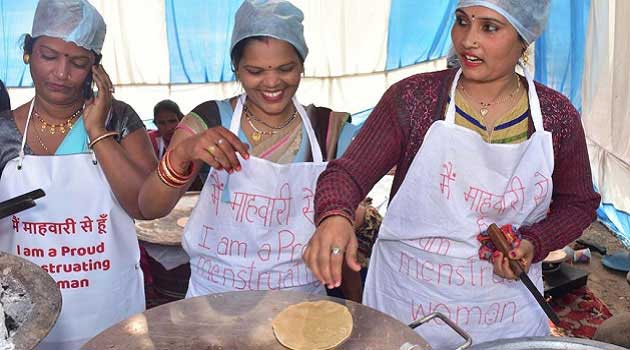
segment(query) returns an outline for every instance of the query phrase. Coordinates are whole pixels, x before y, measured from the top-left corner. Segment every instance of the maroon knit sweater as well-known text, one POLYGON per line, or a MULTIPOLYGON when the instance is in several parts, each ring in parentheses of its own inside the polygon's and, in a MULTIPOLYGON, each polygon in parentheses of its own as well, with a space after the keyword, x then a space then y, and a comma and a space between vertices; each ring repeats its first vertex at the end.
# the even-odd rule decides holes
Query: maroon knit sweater
MULTIPOLYGON (((341 215, 352 221, 355 208, 379 179, 396 165, 396 171, 390 198, 394 197, 423 141, 425 134, 434 121, 443 119, 450 87, 455 74, 454 69, 411 76, 397 83, 387 90, 342 158, 330 162, 326 170, 319 178, 315 197, 316 219, 317 224, 330 215, 341 215)), ((555 165, 553 175, 553 194, 549 215, 538 223, 520 228, 520 233, 535 246, 534 262, 541 261, 550 251, 561 248, 581 235, 584 229, 595 219, 600 197, 593 189, 590 167, 583 128, 578 113, 567 98, 552 89, 536 83, 536 89, 539 96, 545 130, 552 132, 555 165)), ((530 116, 530 136, 533 130, 530 116)))

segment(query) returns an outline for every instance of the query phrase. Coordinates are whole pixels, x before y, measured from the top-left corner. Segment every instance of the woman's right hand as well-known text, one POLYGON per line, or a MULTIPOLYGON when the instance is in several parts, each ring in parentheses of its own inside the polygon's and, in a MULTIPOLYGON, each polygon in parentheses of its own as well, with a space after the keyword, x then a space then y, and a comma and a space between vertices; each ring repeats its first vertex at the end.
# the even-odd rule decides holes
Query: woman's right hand
POLYGON ((171 161, 176 170, 185 173, 189 166, 191 161, 203 161, 214 169, 219 170, 224 169, 228 172, 240 171, 241 167, 236 155, 237 151, 244 159, 249 159, 248 145, 239 140, 237 136, 222 126, 216 126, 182 140, 173 149, 171 156, 171 161))
POLYGON ((357 261, 357 254, 358 244, 353 225, 346 217, 335 215, 327 218, 322 221, 311 238, 303 254, 303 259, 315 276, 319 280, 330 289, 341 286, 342 277, 342 265, 345 257, 345 261, 350 268, 355 271, 360 271, 361 267, 357 261), (339 254, 333 254, 333 248, 340 250, 339 254))

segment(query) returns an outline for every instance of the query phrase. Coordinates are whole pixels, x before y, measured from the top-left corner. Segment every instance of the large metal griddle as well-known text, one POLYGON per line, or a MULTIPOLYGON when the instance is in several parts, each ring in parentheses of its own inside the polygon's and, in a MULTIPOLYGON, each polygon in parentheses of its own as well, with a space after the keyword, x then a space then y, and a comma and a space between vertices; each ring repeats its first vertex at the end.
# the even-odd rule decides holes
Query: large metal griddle
POLYGON ((349 308, 353 318, 353 330, 349 339, 336 348, 345 350, 408 349, 419 350, 432 348, 420 336, 409 327, 389 316, 368 307, 351 301, 329 297, 295 292, 277 291, 248 291, 222 293, 182 300, 163 305, 134 316, 104 331, 85 344, 82 349, 91 350, 160 350, 199 349, 208 350, 231 349, 245 349, 286 350, 275 338, 271 326, 272 318, 289 305, 305 301, 328 300, 343 304, 349 308))

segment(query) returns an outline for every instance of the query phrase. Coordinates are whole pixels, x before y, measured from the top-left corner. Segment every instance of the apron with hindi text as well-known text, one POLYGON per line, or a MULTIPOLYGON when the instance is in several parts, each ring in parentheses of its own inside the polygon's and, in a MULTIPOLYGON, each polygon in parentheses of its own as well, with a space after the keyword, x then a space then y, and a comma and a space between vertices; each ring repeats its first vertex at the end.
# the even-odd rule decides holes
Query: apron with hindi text
MULTIPOLYGON (((277 164, 267 160, 252 156, 247 161, 239 157, 242 170, 229 175, 225 172, 212 169, 204 185, 198 201, 184 230, 183 246, 190 257, 191 274, 187 297, 232 291, 267 290, 293 290, 310 293, 325 293, 323 287, 306 266, 302 259, 302 253, 315 229, 313 201, 317 179, 326 166, 314 132, 305 110, 294 97, 293 103, 300 116, 307 133, 314 162, 300 162, 288 164, 277 164)), ((240 95, 231 120, 230 131, 236 135, 239 131, 246 95, 240 95)))
POLYGON ((40 266, 53 277, 62 294, 62 310, 56 323, 46 338, 38 345, 38 349, 76 350, 88 340, 105 329, 145 309, 143 279, 139 264, 139 251, 133 220, 118 203, 101 168, 96 162, 93 154, 79 154, 55 156, 43 156, 23 155, 33 105, 31 103, 19 157, 8 162, 0 179, 0 202, 41 187, 47 195, 38 200, 35 207, 0 220, 0 249, 27 259, 40 266))
MULTIPOLYGON (((551 133, 544 130, 539 102, 531 76, 525 72, 529 87, 530 110, 536 131, 527 141, 519 144, 492 144, 484 142, 477 133, 455 124, 455 92, 461 69, 452 83, 451 98, 445 119, 433 123, 411 165, 406 177, 389 206, 379 232, 370 263, 363 299, 365 304, 388 314, 407 324, 436 311, 444 314, 471 335, 474 344, 509 337, 549 335, 548 319, 522 282, 503 279, 493 273, 493 264, 478 257, 480 244, 475 237, 492 223, 520 226, 533 224, 545 218, 551 201, 554 162, 551 133)), ((432 321, 416 329, 434 348, 453 348, 460 338, 441 321, 432 321)), ((528 274, 542 293, 541 263, 532 265, 528 274)))

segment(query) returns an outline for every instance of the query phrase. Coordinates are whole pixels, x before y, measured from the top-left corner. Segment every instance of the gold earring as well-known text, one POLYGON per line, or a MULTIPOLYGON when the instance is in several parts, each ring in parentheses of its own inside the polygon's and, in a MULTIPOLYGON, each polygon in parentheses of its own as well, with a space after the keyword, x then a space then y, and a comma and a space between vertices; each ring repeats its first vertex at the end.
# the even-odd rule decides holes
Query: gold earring
POLYGON ((30 55, 26 53, 24 54, 23 55, 23 61, 27 66, 30 62, 30 55))
POLYGON ((521 58, 521 59, 525 65, 529 65, 530 58, 529 55, 529 51, 527 50, 525 50, 522 55, 521 58))

